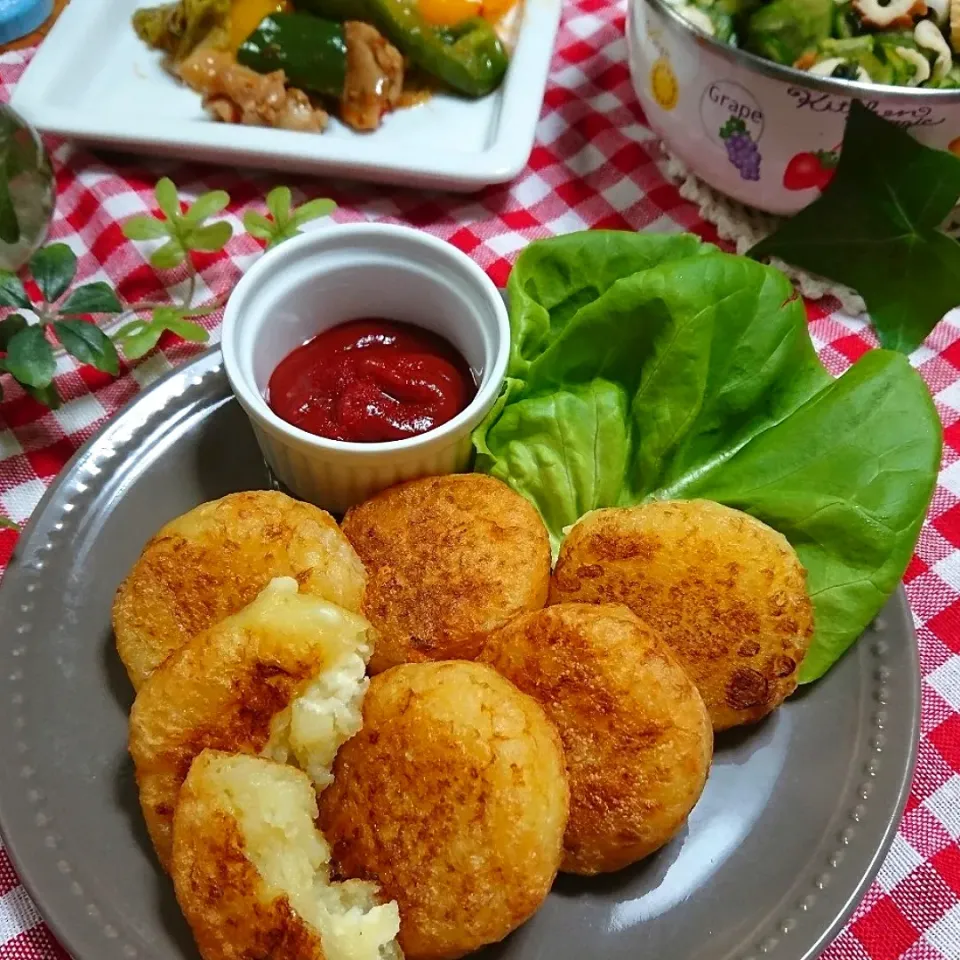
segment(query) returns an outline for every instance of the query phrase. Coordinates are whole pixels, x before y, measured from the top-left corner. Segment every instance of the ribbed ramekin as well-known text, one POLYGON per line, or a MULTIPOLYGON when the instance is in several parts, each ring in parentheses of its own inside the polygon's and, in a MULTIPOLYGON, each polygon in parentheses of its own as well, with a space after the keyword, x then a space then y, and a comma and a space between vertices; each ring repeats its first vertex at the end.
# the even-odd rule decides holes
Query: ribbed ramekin
POLYGON ((339 514, 394 483, 421 476, 458 472, 468 469, 471 453, 470 435, 495 402, 508 364, 510 333, 506 307, 495 285, 471 259, 445 241, 411 228, 380 224, 329 225, 288 241, 266 253, 241 279, 227 303, 222 332, 224 366, 234 393, 249 418, 266 461, 280 481, 299 497, 339 514), (266 402, 268 381, 277 364, 293 349, 329 327, 358 318, 379 318, 416 324, 446 337, 463 355, 478 377, 478 392, 464 412, 436 429, 414 438, 380 443, 351 443, 316 437, 280 419, 266 402))

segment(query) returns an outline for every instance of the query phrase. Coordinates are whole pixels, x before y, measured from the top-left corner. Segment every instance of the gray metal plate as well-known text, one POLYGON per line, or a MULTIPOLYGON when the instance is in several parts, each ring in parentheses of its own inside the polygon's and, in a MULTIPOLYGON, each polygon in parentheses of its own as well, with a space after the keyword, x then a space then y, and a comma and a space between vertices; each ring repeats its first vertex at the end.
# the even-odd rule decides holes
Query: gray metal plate
MULTIPOLYGON (((244 415, 232 398, 215 349, 157 383, 132 403, 76 455, 48 492, 19 542, 0 591, 0 821, 12 859, 49 924, 76 960, 195 960, 196 952, 169 885, 154 861, 138 807, 125 731, 133 693, 113 647, 109 617, 114 591, 149 537, 166 521, 206 500, 271 483, 244 415)), ((919 668, 911 617, 901 589, 866 636, 825 679, 803 690, 763 724, 720 736, 707 790, 682 833, 664 849, 635 868, 595 880, 561 877, 542 911, 504 943, 483 952, 484 960, 579 960, 588 955, 613 960, 746 960, 762 955, 781 960, 813 958, 838 930, 873 877, 892 838, 909 789, 919 725, 919 668)))

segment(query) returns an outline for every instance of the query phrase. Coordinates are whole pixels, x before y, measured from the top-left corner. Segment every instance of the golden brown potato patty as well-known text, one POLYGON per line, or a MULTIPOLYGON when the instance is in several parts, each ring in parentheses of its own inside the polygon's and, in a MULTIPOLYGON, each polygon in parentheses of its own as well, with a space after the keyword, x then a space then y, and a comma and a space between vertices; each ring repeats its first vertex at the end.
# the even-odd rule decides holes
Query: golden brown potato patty
POLYGON ((806 573, 786 538, 749 515, 708 500, 652 502, 638 507, 602 509, 587 515, 572 528, 562 545, 551 587, 551 602, 572 601, 624 603, 663 638, 695 682, 709 710, 715 731, 756 721, 775 709, 796 688, 798 669, 813 636, 813 610, 806 588, 806 573))
POLYGON ((394 938, 400 925, 396 904, 383 904, 375 885, 358 881, 339 884, 329 880, 329 846, 315 828, 316 800, 308 777, 290 767, 257 758, 206 750, 193 762, 176 812, 171 873, 178 901, 192 929, 203 960, 402 960, 394 938))
POLYGON ((342 528, 367 568, 369 581, 363 610, 379 633, 370 666, 375 673, 401 663, 449 659, 474 659, 486 634, 517 614, 542 607, 547 599, 551 556, 547 532, 533 505, 498 480, 477 473, 425 478, 395 486, 347 512, 342 528))
POLYGON ((385 898, 397 900, 400 910, 400 945, 408 960, 449 960, 501 939, 536 911, 549 891, 560 863, 568 810, 568 789, 562 750, 557 732, 537 703, 487 666, 463 661, 398 666, 373 678, 363 705, 363 730, 341 748, 334 765, 334 783, 320 796, 320 825, 333 849, 334 862, 342 876, 377 881, 385 898))
POLYGON ((248 604, 273 577, 294 576, 304 591, 359 613, 366 578, 361 563, 329 513, 271 490, 235 493, 202 505, 165 525, 150 541, 118 591, 113 608, 113 624, 118 651, 135 688, 188 639, 248 604))
POLYGON ((166 868, 170 857, 172 823, 180 788, 193 760, 205 747, 297 761, 323 786, 337 747, 360 726, 359 703, 366 688, 363 665, 370 651, 369 624, 361 616, 299 591, 292 578, 279 578, 271 582, 252 604, 191 639, 150 676, 138 693, 130 715, 129 749, 135 764, 143 814, 160 861, 166 868), (346 714, 342 723, 332 722, 342 710, 346 714))
POLYGON ((617 870, 652 853, 668 841, 682 825, 703 791, 712 756, 713 732, 709 716, 696 687, 658 636, 623 605, 564 603, 518 617, 489 637, 479 657, 539 702, 558 729, 564 747, 570 786, 570 816, 564 840, 563 871, 588 874, 617 870))

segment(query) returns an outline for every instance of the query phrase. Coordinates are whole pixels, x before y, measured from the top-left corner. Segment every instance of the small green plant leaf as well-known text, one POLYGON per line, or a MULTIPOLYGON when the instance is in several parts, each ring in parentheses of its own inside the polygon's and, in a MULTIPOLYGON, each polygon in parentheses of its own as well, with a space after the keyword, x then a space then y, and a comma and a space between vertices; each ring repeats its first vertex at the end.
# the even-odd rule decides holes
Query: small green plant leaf
POLYGON ((151 321, 136 320, 118 330, 117 339, 126 357, 132 360, 140 358, 150 352, 157 344, 164 331, 169 329, 185 339, 194 341, 205 342, 208 338, 207 332, 200 326, 184 319, 184 312, 175 307, 160 307, 153 310, 151 321))
POLYGON ((272 237, 274 230, 273 222, 261 213, 254 211, 247 211, 243 217, 243 224, 248 233, 257 238, 263 240, 268 240, 272 237))
POLYGON ((201 317, 210 315, 220 308, 222 304, 217 302, 213 302, 205 305, 201 305, 190 309, 179 309, 177 313, 179 317, 201 317))
POLYGON ((37 388, 24 384, 24 388, 31 397, 50 409, 55 410, 61 406, 61 399, 54 383, 52 382, 46 386, 41 388, 37 388))
POLYGON ((15 335, 28 326, 27 320, 21 314, 10 314, 0 322, 0 351, 6 351, 10 342, 15 335))
POLYGON ((169 225, 165 222, 148 215, 136 215, 125 221, 122 227, 122 232, 126 238, 136 241, 145 241, 169 236, 170 232, 169 225))
POLYGON ((290 208, 291 191, 285 187, 277 187, 267 195, 267 205, 272 217, 265 216, 255 211, 249 211, 244 215, 243 222, 246 229, 252 236, 265 241, 268 249, 273 247, 299 234, 299 226, 309 221, 328 215, 336 208, 336 204, 330 199, 316 199, 308 202, 298 208, 290 208))
POLYGON ((290 220, 291 205, 292 197, 291 190, 285 186, 277 186, 267 194, 266 204, 277 225, 281 227, 285 226, 290 220))
POLYGON ((205 252, 215 252, 221 250, 231 237, 233 232, 231 224, 226 221, 220 221, 196 228, 190 231, 186 238, 187 245, 193 250, 205 252))
POLYGON ((139 331, 123 337, 118 336, 118 340, 125 356, 132 361, 138 359, 149 353, 157 344, 165 328, 161 325, 153 323, 145 323, 139 331))
POLYGON ((88 314, 113 314, 122 312, 123 308, 114 291, 106 282, 98 281, 78 287, 72 291, 60 308, 60 312, 67 315, 88 314))
POLYGON ((8 370, 22 385, 37 388, 47 387, 51 384, 56 366, 52 347, 45 337, 43 328, 37 325, 27 327, 14 335, 8 345, 5 363, 8 370))
POLYGON ((168 319, 165 324, 166 328, 179 336, 186 341, 202 343, 209 339, 209 334, 202 326, 181 317, 168 319))
POLYGON ((54 330, 65 350, 83 363, 89 364, 97 369, 115 376, 119 374, 119 363, 116 348, 110 339, 95 324, 81 320, 61 320, 54 322, 54 330))
POLYGON ((200 195, 193 204, 183 216, 183 221, 193 226, 201 224, 204 220, 226 208, 230 201, 229 194, 221 189, 200 195))
POLYGON ((1 515, 0 516, 0 529, 5 529, 20 530, 19 525, 13 521, 1 515))
POLYGON ((172 239, 158 248, 150 257, 151 265, 159 269, 172 269, 181 265, 186 257, 186 252, 178 240, 172 239))
POLYGON ((300 206, 295 209, 292 220, 295 225, 300 226, 307 222, 327 216, 335 210, 337 205, 333 200, 322 198, 309 201, 300 206))
POLYGON ((12 272, 8 270, 0 270, 0 306, 28 309, 32 309, 32 304, 19 278, 12 272))
POLYGON ((153 311, 151 325, 160 325, 161 330, 165 329, 169 323, 177 320, 182 314, 179 308, 171 306, 167 306, 157 308, 153 311))
POLYGON ((30 260, 30 271, 46 302, 52 304, 61 297, 71 284, 75 275, 77 263, 76 256, 70 247, 62 243, 55 243, 38 250, 30 260))
POLYGON ((270 249, 298 235, 300 231, 293 223, 289 223, 288 225, 275 231, 267 242, 267 249, 270 249))
POLYGON ((165 177, 156 183, 155 194, 158 205, 170 222, 174 223, 179 222, 181 218, 180 203, 176 187, 172 180, 165 177))
POLYGON ((128 337, 137 335, 148 325, 148 321, 141 318, 137 318, 119 329, 116 334, 116 338, 120 340, 128 337))

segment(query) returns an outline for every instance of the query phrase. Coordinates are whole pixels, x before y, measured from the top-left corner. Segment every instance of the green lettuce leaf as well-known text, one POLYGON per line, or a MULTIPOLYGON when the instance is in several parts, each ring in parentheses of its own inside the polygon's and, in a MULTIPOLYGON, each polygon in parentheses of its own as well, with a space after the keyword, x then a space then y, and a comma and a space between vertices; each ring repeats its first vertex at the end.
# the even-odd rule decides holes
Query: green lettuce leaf
POLYGON ((495 407, 474 434, 478 469, 499 477, 536 504, 557 550, 565 529, 591 509, 668 498, 708 498, 748 512, 786 535, 807 569, 816 618, 816 636, 801 673, 803 682, 819 678, 861 634, 895 587, 909 562, 934 486, 941 450, 941 426, 925 384, 900 353, 873 350, 836 381, 820 364, 808 334, 803 306, 782 273, 745 258, 723 254, 691 237, 594 232, 531 244, 518 260, 509 284, 514 345, 506 385, 495 407))

